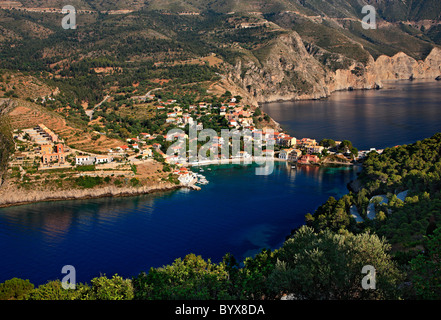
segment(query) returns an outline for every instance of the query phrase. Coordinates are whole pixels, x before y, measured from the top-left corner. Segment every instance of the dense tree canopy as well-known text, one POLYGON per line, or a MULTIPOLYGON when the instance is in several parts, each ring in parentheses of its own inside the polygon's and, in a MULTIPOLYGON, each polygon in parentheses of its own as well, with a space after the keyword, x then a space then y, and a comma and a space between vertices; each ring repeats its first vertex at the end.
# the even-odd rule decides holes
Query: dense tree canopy
POLYGON ((304 226, 297 231, 294 236, 287 240, 278 253, 278 260, 276 266, 269 279, 271 290, 294 294, 297 299, 380 299, 396 297, 398 284, 400 279, 400 273, 388 253, 390 247, 385 240, 368 233, 354 235, 350 233, 337 234, 328 230, 317 234, 311 228, 304 226), (376 290, 367 290, 362 288, 362 268, 367 265, 372 265, 376 271, 376 290))

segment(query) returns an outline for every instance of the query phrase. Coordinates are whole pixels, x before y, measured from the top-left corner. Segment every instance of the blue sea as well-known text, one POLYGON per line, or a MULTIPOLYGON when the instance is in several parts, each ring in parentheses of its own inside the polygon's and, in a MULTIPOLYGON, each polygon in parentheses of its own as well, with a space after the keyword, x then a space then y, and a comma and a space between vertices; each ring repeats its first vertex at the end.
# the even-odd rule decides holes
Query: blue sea
POLYGON ((35 284, 44 283, 48 280, 62 279, 61 269, 65 265, 72 265, 76 268, 77 281, 84 282, 102 274, 110 276, 117 274, 127 277, 136 276, 139 272, 172 263, 176 258, 183 258, 186 254, 193 253, 218 263, 227 252, 231 253, 240 261, 259 252, 263 248, 277 249, 293 229, 303 224, 305 214, 312 212, 331 196, 340 197, 347 192, 346 184, 356 177, 359 167, 326 168, 310 167, 291 168, 284 163, 276 164, 273 174, 266 176, 255 175, 255 165, 228 165, 204 167, 204 174, 210 182, 199 191, 181 190, 127 198, 105 198, 99 199, 40 203, 0 209, 0 282, 15 277, 28 279, 35 284))
POLYGON ((278 122, 293 136, 297 138, 311 137, 319 141, 325 138, 337 140, 349 139, 358 150, 380 149, 393 146, 413 143, 441 132, 441 81, 429 80, 399 81, 385 82, 383 90, 375 90, 342 91, 333 93, 328 99, 318 100, 272 103, 263 105, 262 109, 278 122))

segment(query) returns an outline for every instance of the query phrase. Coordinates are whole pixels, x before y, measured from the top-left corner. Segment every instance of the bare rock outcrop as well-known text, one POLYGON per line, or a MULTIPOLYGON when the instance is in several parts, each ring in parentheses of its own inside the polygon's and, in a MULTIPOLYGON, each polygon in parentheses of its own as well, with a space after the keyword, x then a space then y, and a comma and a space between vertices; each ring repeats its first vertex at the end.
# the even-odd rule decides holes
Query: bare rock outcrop
POLYGON ((307 52, 302 40, 296 32, 292 32, 278 37, 267 47, 268 51, 259 54, 259 59, 252 57, 240 59, 230 72, 229 76, 229 80, 245 89, 252 96, 259 102, 268 102, 280 100, 285 100, 319 98, 329 95, 325 81, 326 77, 326 71, 322 65, 311 55, 307 52))
POLYGON ((382 82, 388 80, 423 79, 435 79, 441 75, 441 49, 435 47, 424 60, 417 60, 402 52, 398 53, 391 57, 383 55, 375 59, 369 55, 366 63, 345 58, 337 54, 333 54, 336 64, 344 65, 344 67, 332 68, 320 61, 318 51, 326 52, 320 48, 312 52, 308 51, 302 39, 296 32, 292 31, 280 35, 261 50, 256 51, 253 55, 247 55, 238 60, 236 64, 232 67, 227 77, 228 81, 246 91, 250 97, 259 103, 271 102, 285 100, 300 100, 325 98, 335 91, 353 89, 377 89, 382 87, 382 82))
POLYGON ((425 60, 417 60, 409 56, 402 52, 400 52, 391 57, 385 56, 380 56, 370 67, 369 71, 377 77, 377 79, 386 80, 416 79, 425 79, 427 78, 434 79, 441 75, 441 49, 437 48, 434 48, 425 60))

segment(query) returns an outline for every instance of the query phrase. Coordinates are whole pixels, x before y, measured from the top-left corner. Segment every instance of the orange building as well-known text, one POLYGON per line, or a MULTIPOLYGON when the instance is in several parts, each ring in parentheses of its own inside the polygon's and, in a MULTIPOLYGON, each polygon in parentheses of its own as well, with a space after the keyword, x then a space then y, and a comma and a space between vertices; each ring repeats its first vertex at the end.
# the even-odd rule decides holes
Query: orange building
POLYGON ((43 144, 45 145, 41 145, 41 154, 48 154, 53 153, 53 146, 50 144, 43 144))
POLYGON ((303 155, 298 161, 299 164, 303 164, 318 163, 320 159, 315 155, 306 154, 308 155, 303 155))
POLYGON ((51 163, 55 163, 64 164, 65 162, 65 158, 64 147, 62 144, 58 144, 54 146, 47 144, 41 146, 41 152, 43 155, 42 160, 44 165, 47 165, 51 163))

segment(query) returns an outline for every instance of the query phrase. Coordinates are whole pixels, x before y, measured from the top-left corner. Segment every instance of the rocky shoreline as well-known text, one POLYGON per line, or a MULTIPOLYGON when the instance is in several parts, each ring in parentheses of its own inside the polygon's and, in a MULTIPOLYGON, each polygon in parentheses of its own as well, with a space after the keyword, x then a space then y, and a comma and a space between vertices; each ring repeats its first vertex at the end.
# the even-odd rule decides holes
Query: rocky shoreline
POLYGON ((424 60, 417 60, 400 51, 392 56, 381 55, 375 59, 370 55, 365 63, 354 61, 348 67, 331 70, 320 63, 320 56, 323 52, 316 53, 308 52, 301 37, 295 31, 278 37, 270 48, 267 57, 259 63, 252 59, 240 59, 230 69, 227 76, 228 81, 232 86, 231 90, 236 91, 245 97, 253 104, 259 105, 267 103, 286 101, 315 100, 328 98, 332 93, 345 90, 378 89, 383 88, 383 81, 398 80, 427 79, 441 79, 441 48, 435 46, 424 60))
POLYGON ((108 197, 126 197, 170 191, 186 188, 194 190, 199 190, 199 187, 179 185, 171 183, 161 183, 156 185, 137 187, 126 187, 120 188, 112 186, 110 187, 103 187, 88 189, 77 189, 54 191, 50 190, 42 191, 31 190, 31 191, 26 190, 4 191, 0 190, 0 208, 23 205, 41 202, 47 202, 73 200, 79 200, 94 199, 108 197))

